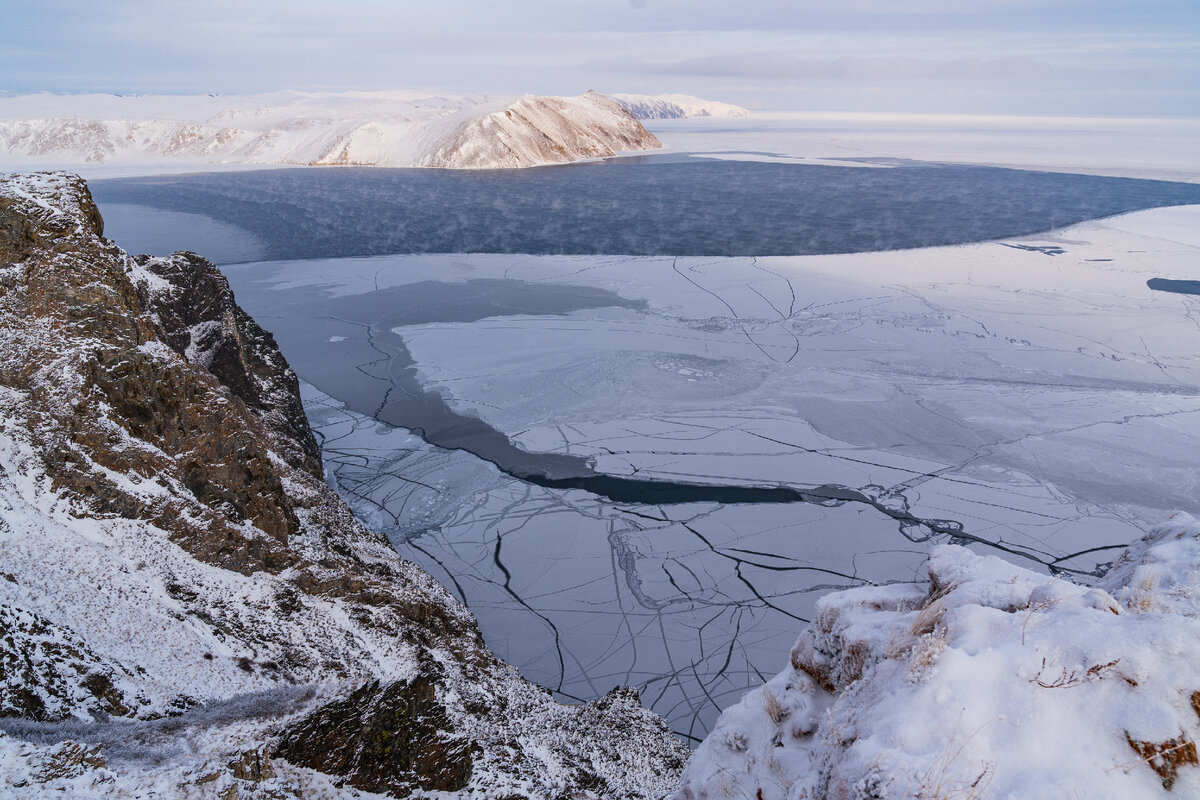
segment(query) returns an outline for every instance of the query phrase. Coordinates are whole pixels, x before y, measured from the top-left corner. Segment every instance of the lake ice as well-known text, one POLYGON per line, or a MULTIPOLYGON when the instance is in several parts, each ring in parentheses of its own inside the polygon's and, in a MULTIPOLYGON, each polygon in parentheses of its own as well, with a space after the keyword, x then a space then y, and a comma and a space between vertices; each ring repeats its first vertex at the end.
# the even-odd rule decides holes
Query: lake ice
MULTIPOLYGON (((1029 236, 1022 227, 983 243, 885 252, 775 257, 425 254, 258 262, 225 267, 240 303, 274 334, 304 382, 309 417, 323 438, 330 475, 362 516, 458 594, 473 610, 490 645, 528 676, 567 698, 589 698, 629 683, 683 735, 702 737, 720 709, 774 672, 821 593, 861 583, 918 580, 930 541, 961 541, 975 549, 1088 580, 1120 547, 1177 507, 1193 511, 1200 484, 1194 464, 1200 436, 1196 343, 1200 297, 1151 290, 1148 279, 1192 279, 1200 248, 1200 206, 1152 210, 1029 236), (785 488, 806 498, 788 503, 633 502, 521 480, 522 469, 551 477, 584 473, 691 486, 785 488)), ((394 246, 392 234, 366 221, 339 241, 335 220, 287 238, 299 226, 277 220, 256 229, 239 206, 258 253, 273 259, 295 248, 394 246)), ((137 251, 136 219, 109 224, 117 242, 137 251)), ((164 197, 113 195, 122 204, 154 205, 164 197)), ((238 224, 234 204, 210 217, 225 225, 238 224)), ((167 212, 206 213, 162 202, 167 212)), ((1170 185, 1185 200, 1197 189, 1170 185)))

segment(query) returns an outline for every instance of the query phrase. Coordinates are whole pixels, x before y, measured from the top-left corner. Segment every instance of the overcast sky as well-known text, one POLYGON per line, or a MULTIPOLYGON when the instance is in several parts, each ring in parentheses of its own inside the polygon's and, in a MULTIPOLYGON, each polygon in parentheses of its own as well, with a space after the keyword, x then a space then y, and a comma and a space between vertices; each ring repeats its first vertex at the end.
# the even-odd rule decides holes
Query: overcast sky
POLYGON ((1200 117, 1200 0, 730 0, 511 0, 507 2, 476 0, 153 0, 41 0, 0 7, 0 91, 242 93, 287 88, 313 90, 416 88, 450 92, 576 94, 591 88, 606 92, 684 92, 763 109, 1180 116, 1200 117))

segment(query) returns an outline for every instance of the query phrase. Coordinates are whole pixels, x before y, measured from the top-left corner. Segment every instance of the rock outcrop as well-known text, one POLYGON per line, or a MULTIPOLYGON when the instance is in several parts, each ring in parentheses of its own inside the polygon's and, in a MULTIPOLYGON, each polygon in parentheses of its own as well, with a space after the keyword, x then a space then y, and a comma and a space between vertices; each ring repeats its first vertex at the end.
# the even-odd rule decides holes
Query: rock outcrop
POLYGON ((59 172, 0 178, 0 719, 0 779, 30 794, 53 790, 81 796, 140 796, 150 784, 164 796, 185 796, 194 789, 288 797, 360 787, 397 796, 443 789, 482 795, 567 796, 604 787, 606 796, 645 797, 665 792, 685 753, 660 720, 624 696, 575 707, 558 704, 488 652, 468 611, 425 573, 399 558, 383 538, 363 528, 322 479, 319 453, 299 400, 297 382, 269 335, 240 310, 217 268, 193 253, 133 258, 103 238, 102 221, 82 180, 59 172), (45 772, 69 739, 90 755, 63 774, 45 772), (111 750, 127 757, 105 761, 98 753, 111 750))

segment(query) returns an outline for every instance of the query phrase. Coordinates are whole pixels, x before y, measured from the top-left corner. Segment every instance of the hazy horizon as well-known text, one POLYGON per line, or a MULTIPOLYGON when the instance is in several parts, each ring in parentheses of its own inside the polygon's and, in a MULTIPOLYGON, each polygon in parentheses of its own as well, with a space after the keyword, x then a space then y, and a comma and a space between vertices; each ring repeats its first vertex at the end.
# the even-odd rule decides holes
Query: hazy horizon
POLYGON ((592 88, 605 93, 687 93, 761 110, 1081 116, 1200 117, 1200 4, 1183 0, 1154 0, 1135 6, 1106 0, 981 0, 965 8, 946 0, 919 3, 849 0, 832 10, 810 1, 758 0, 730 8, 722 3, 675 0, 619 0, 565 3, 533 0, 511 8, 469 0, 396 4, 364 0, 333 5, 325 0, 193 3, 122 0, 101 6, 68 0, 5 9, 0 42, 1 93, 247 94, 280 90, 335 91, 411 88, 458 93, 574 95, 592 88))

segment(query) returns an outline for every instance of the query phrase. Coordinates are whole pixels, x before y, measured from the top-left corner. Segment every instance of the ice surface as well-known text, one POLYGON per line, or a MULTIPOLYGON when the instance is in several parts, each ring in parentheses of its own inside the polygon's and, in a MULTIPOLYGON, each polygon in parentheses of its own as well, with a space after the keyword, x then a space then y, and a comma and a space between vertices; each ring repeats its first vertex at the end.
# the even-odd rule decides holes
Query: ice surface
POLYGON ((1150 291, 1147 278, 1183 279, 1194 273, 1200 206, 1147 211, 1028 238, 924 250, 776 258, 670 258, 430 255, 252 264, 226 269, 241 304, 271 330, 309 388, 305 397, 335 481, 363 516, 468 602, 490 645, 529 676, 566 697, 591 697, 629 682, 684 735, 703 736, 720 710, 773 672, 821 593, 871 583, 920 581, 929 544, 952 541, 1044 572, 1050 569, 1086 582, 1126 545, 1175 508, 1193 509, 1200 485, 1193 463, 1200 441, 1196 338, 1200 307, 1196 297, 1150 291), (608 475, 716 486, 845 487, 864 500, 751 505, 704 502, 670 505, 615 502, 589 492, 531 486, 464 450, 446 451, 372 415, 385 406, 402 415, 412 386, 519 445, 530 459, 573 457, 608 475), (371 300, 477 281, 522 281, 590 299, 567 307, 492 307, 439 321, 371 300), (960 523, 962 532, 944 534, 896 515, 960 523), (357 320, 345 315, 357 306, 379 310, 357 320))
POLYGON ((103 214, 106 232, 110 235, 131 228, 139 230, 136 253, 157 254, 186 250, 203 253, 205 257, 217 264, 256 260, 263 256, 263 245, 253 234, 233 224, 218 221, 204 215, 160 210, 145 206, 112 203, 105 205, 103 214))
POLYGON ((914 160, 944 163, 963 163, 1102 175, 1200 182, 1200 151, 1194 144, 1200 137, 1200 120, 1185 118, 1077 117, 925 114, 822 113, 818 112, 771 113, 757 112, 749 118, 701 118, 654 120, 650 125, 668 152, 687 152, 728 159, 840 164, 874 163, 885 164, 914 160))

